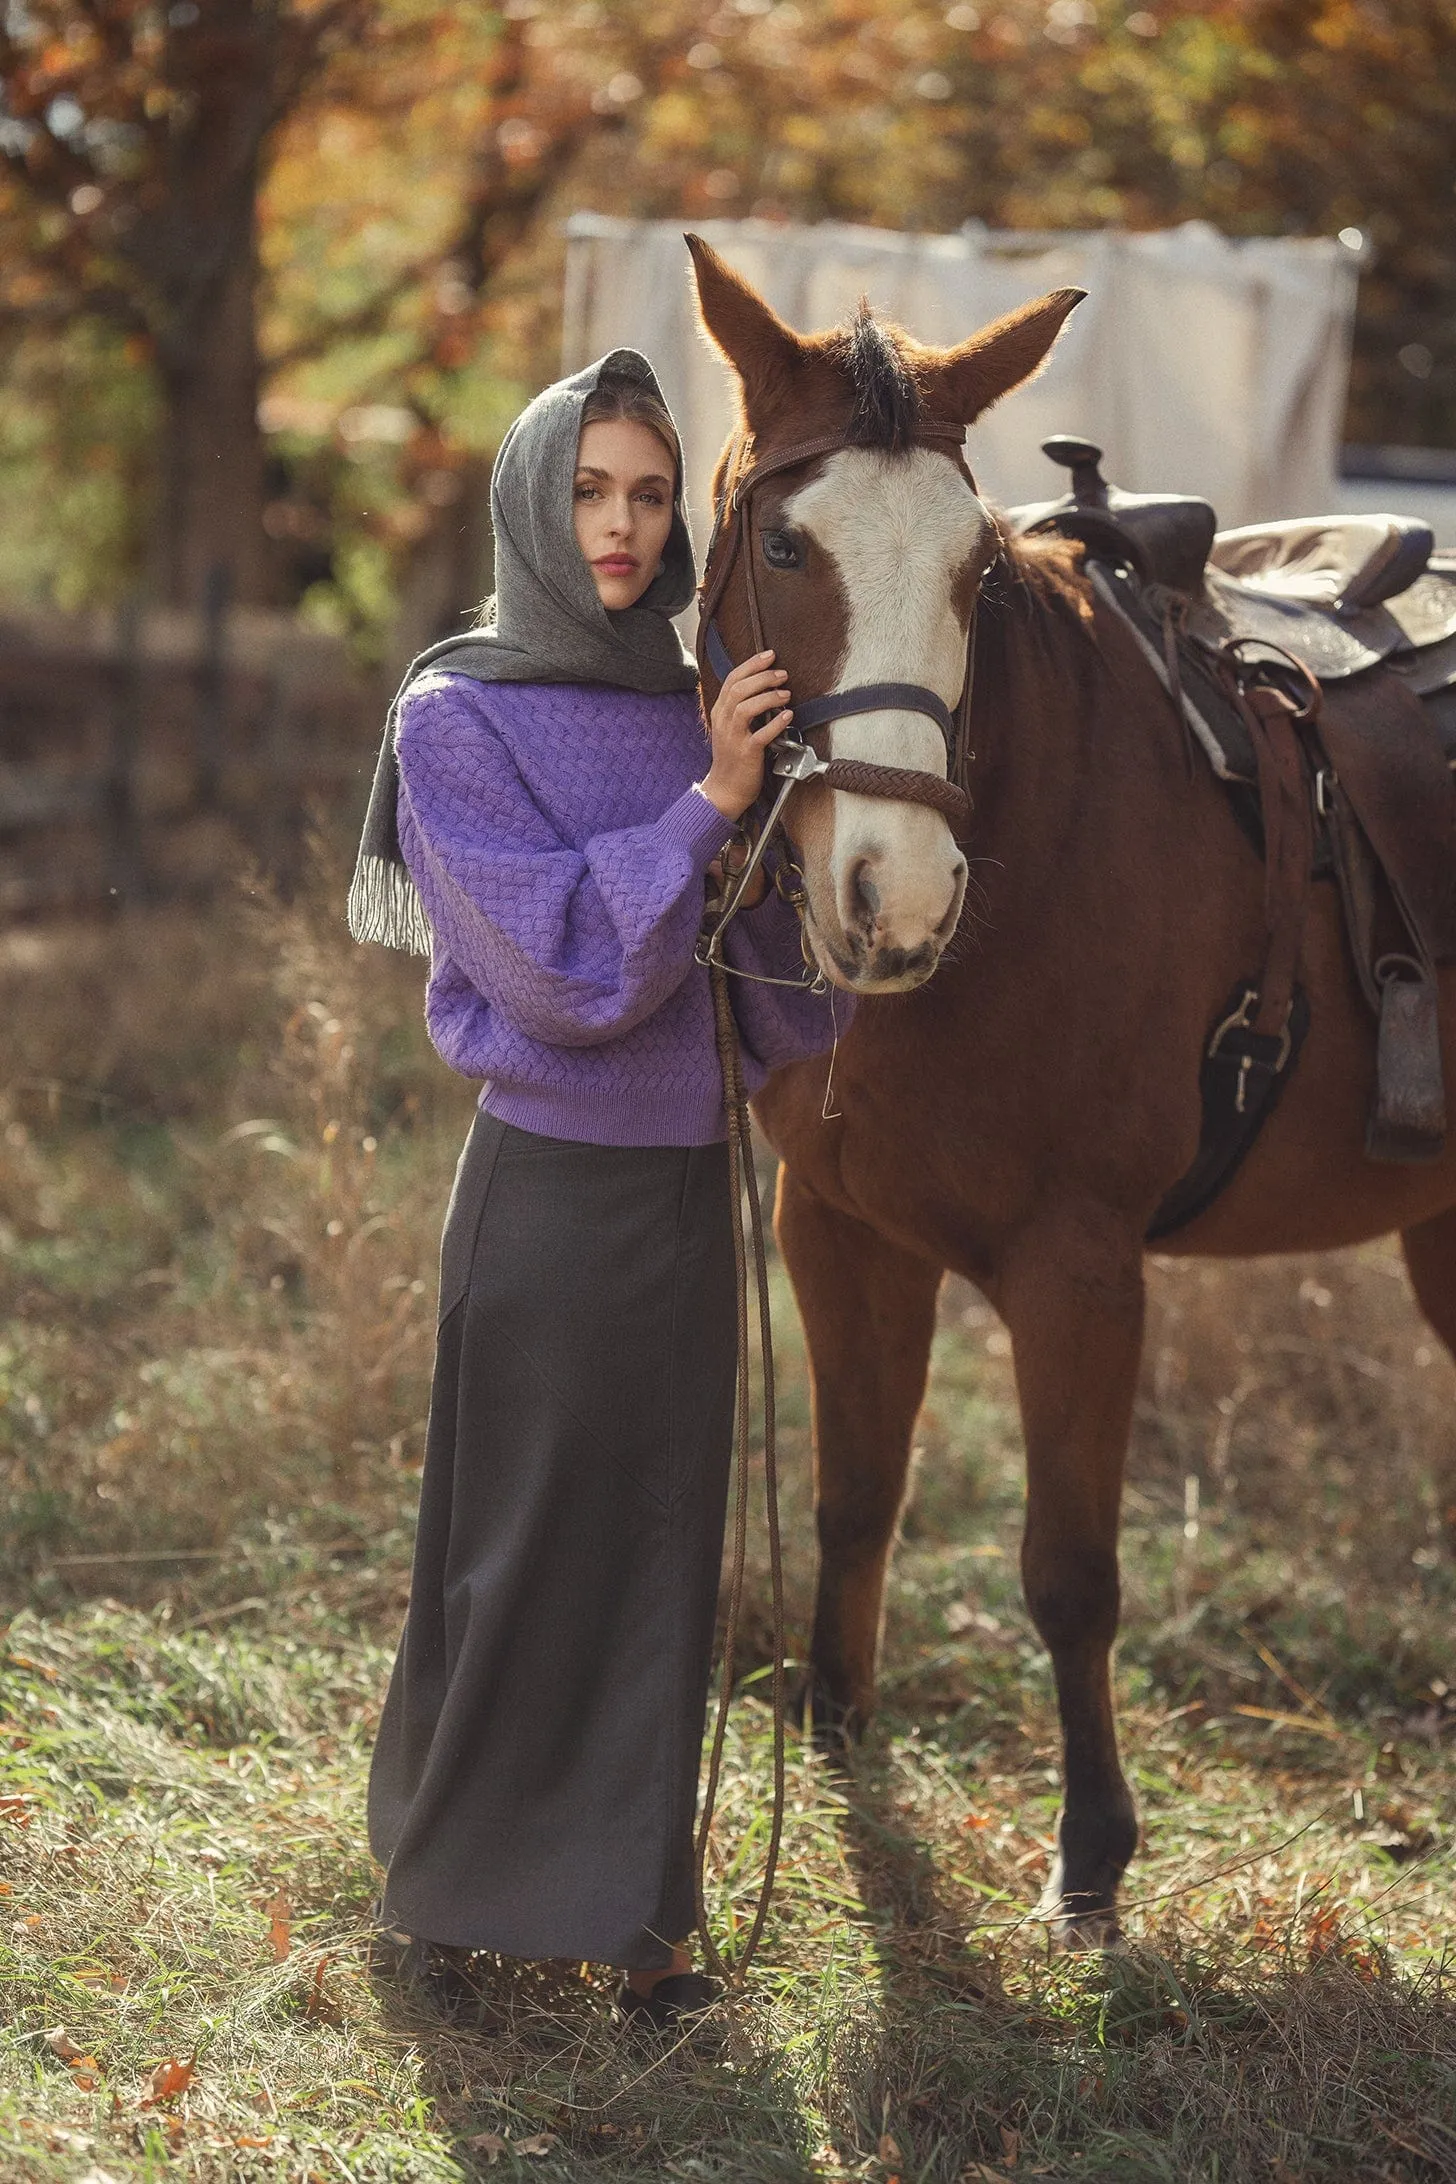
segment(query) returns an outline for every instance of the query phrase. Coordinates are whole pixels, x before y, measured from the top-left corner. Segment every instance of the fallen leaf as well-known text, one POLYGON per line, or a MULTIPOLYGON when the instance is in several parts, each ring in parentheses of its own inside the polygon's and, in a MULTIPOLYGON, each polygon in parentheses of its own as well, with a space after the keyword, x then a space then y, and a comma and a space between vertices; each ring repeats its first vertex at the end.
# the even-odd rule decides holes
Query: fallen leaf
POLYGON ((529 2156, 545 2156, 558 2141, 556 2135, 551 2133, 544 2133, 515 2141, 513 2151, 518 2154, 529 2156))
POLYGON ((40 1675, 46 1681, 53 1683, 59 1681, 59 1671, 24 1654, 12 1652, 9 1656, 10 1662, 13 1667, 40 1675))
POLYGON ((287 1895, 280 1891, 263 1909, 270 1920, 269 1945, 275 1962, 281 1962, 289 1955, 291 1944, 291 1908, 287 1895))
POLYGON ((8 1881, 0 1881, 0 1896, 10 1896, 13 1892, 12 1884, 8 1881))
POLYGON ((83 2051, 78 2044, 71 2040, 62 2027, 58 2026, 44 2035, 47 2046, 63 2061, 69 2063, 81 2058, 83 2051))
POLYGON ((325 1955, 318 1961, 312 1979, 310 1993, 305 2009, 306 2016, 315 2019, 333 2016, 332 2007, 324 1991, 324 1979, 326 1971, 333 1960, 332 1955, 325 1955))
POLYGON ((492 2165, 504 2154, 510 2151, 510 2140, 496 2133, 484 2132, 469 2138, 465 2143, 470 2150, 484 2156, 488 2165, 492 2165))
POLYGON ((258 2149, 265 2148, 272 2143, 272 2134, 261 2136, 256 2136, 244 2134, 234 2138, 233 2142, 236 2147, 248 2149, 258 2149))
POLYGON ((1004 2163, 1008 2169, 1014 2168, 1018 2160, 1021 2142, 1021 2134, 1013 2128, 1003 2125, 1000 2129, 1000 2137, 1002 2142, 1004 2163))
POLYGON ((900 2147, 892 2134, 885 2132, 879 2138, 877 2149, 878 2158, 883 2162, 894 2164, 899 2162, 903 2157, 900 2147))
POLYGON ((143 2097, 141 2105, 145 2107, 173 2098, 187 2090, 195 2079, 195 2058, 185 2063, 175 2059, 168 2059, 157 2065, 151 2076, 148 2093, 143 2097))

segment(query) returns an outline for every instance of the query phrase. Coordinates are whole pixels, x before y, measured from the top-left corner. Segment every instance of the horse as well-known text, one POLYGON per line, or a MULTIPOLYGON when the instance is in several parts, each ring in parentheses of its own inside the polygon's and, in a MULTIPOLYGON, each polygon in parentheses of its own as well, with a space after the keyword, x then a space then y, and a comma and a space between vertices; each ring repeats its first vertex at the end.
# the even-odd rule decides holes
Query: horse
MULTIPOLYGON (((870 684, 869 699, 826 729, 830 757, 945 782, 948 748, 924 692, 961 711, 973 816, 958 836, 945 809, 811 776, 795 785, 784 824, 802 884, 805 949, 830 984, 861 997, 834 1059, 831 1107, 823 1057, 773 1074, 754 1108, 780 1163, 774 1226, 804 1327, 811 1381, 818 1576, 807 1671, 811 1721, 830 1746, 856 1738, 872 1712, 885 1589, 945 1270, 977 1286, 1009 1330, 1025 1447, 1024 1598, 1053 1666, 1062 1740, 1063 1801, 1042 1913, 1057 1944, 1080 1949, 1118 1942, 1117 1889, 1139 1841, 1138 1813, 1120 1761, 1109 1665, 1119 1620, 1118 1513, 1144 1323, 1144 1257, 1155 1212, 1200 1145, 1200 1064, 1219 1004, 1266 948, 1264 867, 1207 765, 1191 766, 1180 716, 1124 621, 1091 584, 1075 542, 1006 536, 958 453, 961 431, 1039 369, 1080 292, 1055 291, 942 350, 869 313, 827 334, 798 334, 704 242, 689 238, 701 325, 733 375, 739 419, 713 480, 721 515, 704 574, 720 661, 773 645, 796 700, 870 684), (751 489, 752 525, 727 520, 751 489)), ((1310 1022, 1299 1064, 1251 1151, 1223 1191, 1157 1249, 1218 1257, 1329 1250, 1399 1230, 1417 1304, 1448 1349, 1456 1350, 1456 1151, 1420 1165, 1378 1164, 1364 1152, 1376 1046, 1332 885, 1312 886, 1298 965, 1310 1022)), ((1417 702, 1380 671, 1326 693, 1345 715, 1417 702)), ((1456 1067, 1450 978, 1441 974, 1446 1079, 1456 1067)), ((700 637, 707 700, 718 680, 700 637)))

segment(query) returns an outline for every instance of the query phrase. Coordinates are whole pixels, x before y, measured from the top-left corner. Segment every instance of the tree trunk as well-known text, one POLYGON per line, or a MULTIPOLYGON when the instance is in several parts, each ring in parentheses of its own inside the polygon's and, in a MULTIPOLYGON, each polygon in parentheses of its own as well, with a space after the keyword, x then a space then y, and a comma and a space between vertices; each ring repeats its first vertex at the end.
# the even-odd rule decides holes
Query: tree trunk
POLYGON ((257 418, 259 374, 255 316, 256 235, 250 218, 246 236, 219 279, 194 299, 183 323, 158 349, 164 404, 160 475, 150 563, 151 592, 169 604, 197 607, 220 585, 234 604, 268 604, 271 596, 271 557, 263 526, 266 463, 257 418))

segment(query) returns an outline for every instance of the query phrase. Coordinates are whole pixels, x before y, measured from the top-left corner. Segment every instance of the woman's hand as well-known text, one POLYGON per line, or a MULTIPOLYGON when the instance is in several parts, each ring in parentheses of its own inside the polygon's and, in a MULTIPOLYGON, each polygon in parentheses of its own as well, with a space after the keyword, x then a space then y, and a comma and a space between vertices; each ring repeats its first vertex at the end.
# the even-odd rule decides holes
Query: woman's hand
POLYGON ((699 786, 724 817, 735 822, 756 798, 762 785, 767 746, 788 727, 793 714, 784 701, 788 698, 787 672, 772 665, 775 654, 770 650, 753 656, 733 668, 723 682, 709 720, 713 756, 709 772, 699 786))

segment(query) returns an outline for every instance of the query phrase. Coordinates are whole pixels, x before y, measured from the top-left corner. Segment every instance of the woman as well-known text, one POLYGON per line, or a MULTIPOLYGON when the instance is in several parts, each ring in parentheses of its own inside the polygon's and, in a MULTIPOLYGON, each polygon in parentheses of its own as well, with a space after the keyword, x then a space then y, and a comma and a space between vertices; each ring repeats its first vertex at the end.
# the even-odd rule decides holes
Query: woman
MULTIPOLYGON (((388 1868, 383 1913, 442 1992, 459 1991, 471 1950, 622 1966, 621 2009, 663 2026, 708 2006, 714 1987, 689 1969, 694 1910, 692 1835, 724 1519, 734 1394, 735 1323, 725 1118, 707 974, 693 960, 707 880, 762 786, 766 747, 790 721, 786 675, 765 652, 726 680, 705 738, 694 670, 669 617, 689 603, 695 581, 676 431, 646 359, 622 349, 537 397, 508 433, 493 474, 497 591, 486 625, 416 662, 386 734, 350 906, 358 937, 430 944, 428 1028, 443 1059, 486 1085, 458 1170, 444 1230, 438 1340, 410 1608, 381 1723, 370 1788, 371 1845, 388 1868)), ((830 1043, 833 1020, 822 996, 733 979, 746 1083, 830 1043)), ((770 889, 730 927, 726 949, 736 970, 790 980, 803 969, 796 916, 770 889)))

